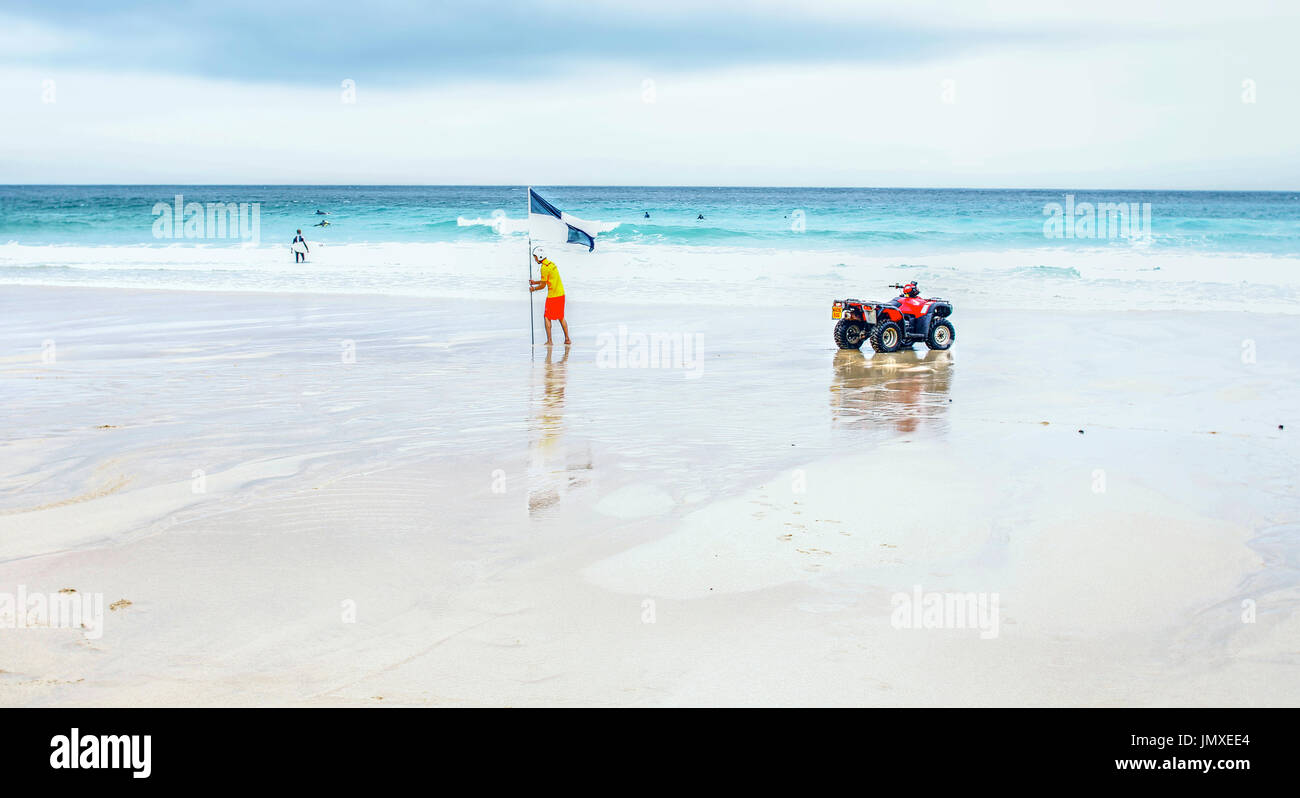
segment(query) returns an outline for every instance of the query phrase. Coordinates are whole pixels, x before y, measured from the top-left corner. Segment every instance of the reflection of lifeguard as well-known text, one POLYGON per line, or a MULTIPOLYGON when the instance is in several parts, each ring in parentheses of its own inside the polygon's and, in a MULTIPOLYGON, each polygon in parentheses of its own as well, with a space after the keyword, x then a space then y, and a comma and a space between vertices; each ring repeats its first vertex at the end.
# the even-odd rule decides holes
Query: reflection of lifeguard
POLYGON ((947 412, 951 374, 952 355, 950 351, 927 350, 922 355, 910 350, 867 357, 857 350, 839 350, 835 355, 833 380, 830 387, 833 422, 856 428, 869 428, 882 420, 891 421, 898 433, 916 432, 922 420, 937 418, 947 412))
POLYGON ((558 362, 553 361, 553 349, 548 349, 543 368, 543 390, 532 425, 535 435, 531 447, 528 480, 528 511, 532 514, 557 504, 567 488, 563 419, 569 347, 565 347, 564 353, 558 362))
POLYGON ((553 350, 547 350, 544 372, 543 398, 539 415, 541 436, 538 444, 544 449, 552 449, 561 437, 567 370, 567 359, 570 353, 570 347, 566 346, 559 363, 553 363, 553 350))

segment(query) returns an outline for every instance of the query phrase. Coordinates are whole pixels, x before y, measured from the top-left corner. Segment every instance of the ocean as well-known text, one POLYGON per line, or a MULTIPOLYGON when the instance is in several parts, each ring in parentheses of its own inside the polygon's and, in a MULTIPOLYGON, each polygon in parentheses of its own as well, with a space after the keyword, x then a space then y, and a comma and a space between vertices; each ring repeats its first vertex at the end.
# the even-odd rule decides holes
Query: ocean
MULTIPOLYGON (((670 187, 538 187, 538 191, 569 214, 600 223, 596 253, 561 245, 550 248, 575 303, 587 301, 789 306, 830 302, 832 298, 889 296, 888 283, 917 279, 924 293, 997 307, 1106 308, 1117 304, 1165 309, 1299 311, 1300 292, 1300 192, 1238 192, 670 187)), ((392 294, 473 299, 519 296, 527 264, 524 186, 0 186, 0 283, 162 289, 392 294), (288 243, 300 228, 313 247, 309 263, 295 264, 288 243), (192 202, 202 206, 203 215, 192 218, 192 202)))

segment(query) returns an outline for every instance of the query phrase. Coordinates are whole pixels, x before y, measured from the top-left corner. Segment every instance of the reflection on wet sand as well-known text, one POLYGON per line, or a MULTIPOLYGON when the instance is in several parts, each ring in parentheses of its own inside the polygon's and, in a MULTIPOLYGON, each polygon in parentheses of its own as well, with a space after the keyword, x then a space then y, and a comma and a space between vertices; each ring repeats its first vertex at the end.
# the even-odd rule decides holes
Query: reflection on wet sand
POLYGON ((869 356, 855 350, 839 350, 835 355, 830 393, 832 424, 846 428, 867 429, 876 427, 882 422, 891 423, 898 433, 911 433, 925 426, 943 430, 948 405, 953 361, 951 351, 925 350, 922 354, 911 349, 889 354, 877 353, 869 356))
POLYGON ((543 380, 541 398, 534 398, 535 409, 531 422, 530 461, 528 471, 528 511, 531 516, 556 506, 569 489, 587 484, 592 466, 589 448, 584 447, 581 452, 572 452, 565 442, 564 415, 565 394, 570 346, 565 346, 561 357, 556 361, 553 348, 548 348, 542 368, 543 380))

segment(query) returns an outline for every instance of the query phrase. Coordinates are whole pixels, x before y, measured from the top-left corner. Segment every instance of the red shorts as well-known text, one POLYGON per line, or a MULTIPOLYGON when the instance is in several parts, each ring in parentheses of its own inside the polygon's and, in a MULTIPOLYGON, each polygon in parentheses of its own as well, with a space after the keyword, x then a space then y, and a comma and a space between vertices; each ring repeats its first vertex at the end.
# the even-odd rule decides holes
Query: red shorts
POLYGON ((563 320, 565 307, 565 295, 561 295, 556 297, 547 297, 545 303, 544 314, 544 318, 550 320, 563 320))

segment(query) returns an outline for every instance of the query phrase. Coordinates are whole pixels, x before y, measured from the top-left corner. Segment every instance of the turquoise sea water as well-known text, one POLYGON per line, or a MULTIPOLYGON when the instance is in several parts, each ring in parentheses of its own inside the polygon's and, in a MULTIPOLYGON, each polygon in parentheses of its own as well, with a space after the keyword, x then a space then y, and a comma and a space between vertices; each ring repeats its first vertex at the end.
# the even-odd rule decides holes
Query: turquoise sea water
MULTIPOLYGON (((1073 194, 1075 202, 1151 204, 1150 245, 1156 249, 1300 256, 1300 193, 1024 190, 606 187, 536 187, 553 203, 578 217, 618 225, 601 236, 606 243, 779 247, 841 250, 868 254, 1047 247, 1062 243, 1044 236, 1044 208, 1073 194)), ((173 241, 154 237, 155 204, 173 204, 178 193, 189 203, 258 203, 261 243, 288 242, 299 227, 330 243, 493 241, 503 234, 523 235, 524 187, 106 186, 0 186, 0 241, 31 245, 166 245, 173 241), (323 218, 332 222, 328 228, 312 228, 323 218)), ((1075 238, 1077 245, 1124 245, 1124 240, 1075 238)), ((226 238, 207 238, 208 245, 239 243, 226 238)))
MULTIPOLYGON (((925 292, 984 306, 1100 309, 1130 304, 1136 295, 1149 308, 1300 313, 1300 193, 1220 192, 1115 192, 773 188, 542 187, 536 189, 562 210, 595 224, 599 233, 594 254, 581 247, 547 247, 560 264, 576 313, 586 301, 820 306, 835 296, 878 296, 899 280, 919 280, 925 292), (1103 202, 1137 210, 1114 228, 1100 210, 1103 202)), ((517 296, 527 302, 526 187, 108 186, 0 186, 0 284, 194 290, 388 294, 483 299, 517 296), (299 228, 312 247, 306 263, 296 263, 288 245, 299 228), (229 230, 230 216, 213 210, 220 203, 251 227, 229 230), (174 213, 178 194, 185 209, 174 213)))

